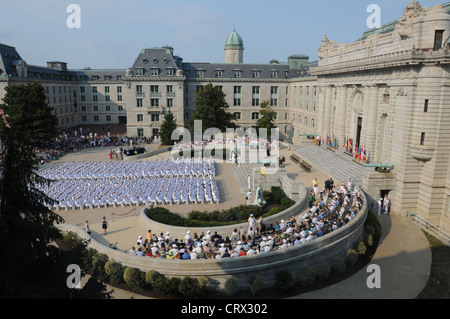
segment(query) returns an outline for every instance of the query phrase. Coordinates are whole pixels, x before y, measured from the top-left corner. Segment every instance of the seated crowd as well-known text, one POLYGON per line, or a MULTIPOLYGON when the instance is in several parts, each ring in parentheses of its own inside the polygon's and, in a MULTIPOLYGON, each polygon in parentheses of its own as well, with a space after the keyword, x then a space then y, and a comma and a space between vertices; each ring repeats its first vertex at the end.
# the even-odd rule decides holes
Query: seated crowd
POLYGON ((261 217, 257 222, 254 217, 250 216, 247 230, 242 234, 235 228, 232 234, 227 235, 213 234, 209 231, 199 234, 187 232, 184 238, 171 238, 169 232, 157 234, 152 233, 150 229, 145 239, 139 235, 135 246, 128 250, 130 254, 155 258, 172 259, 214 259, 255 255, 297 246, 323 236, 347 224, 352 220, 362 207, 362 193, 358 187, 353 188, 343 185, 338 189, 324 190, 320 197, 308 211, 298 220, 293 217, 287 220, 282 220, 274 224, 266 225, 261 217))
POLYGON ((52 179, 52 183, 37 187, 56 203, 46 203, 50 209, 79 209, 114 206, 164 205, 171 204, 208 203, 212 204, 220 202, 220 195, 215 176, 214 162, 209 160, 195 161, 188 161, 178 160, 174 162, 162 161, 122 162, 96 162, 66 163, 42 172, 41 176, 52 179))

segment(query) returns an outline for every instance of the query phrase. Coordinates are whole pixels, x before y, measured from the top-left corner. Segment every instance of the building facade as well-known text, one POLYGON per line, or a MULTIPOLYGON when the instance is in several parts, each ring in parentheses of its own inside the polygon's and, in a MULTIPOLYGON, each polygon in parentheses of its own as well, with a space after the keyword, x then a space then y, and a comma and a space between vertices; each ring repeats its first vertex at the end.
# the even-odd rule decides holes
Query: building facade
MULTIPOLYGON (((65 62, 48 62, 46 67, 28 65, 13 47, 0 44, 0 99, 4 94, 4 87, 9 85, 38 81, 46 88, 48 104, 53 106, 61 127, 68 128, 79 125, 127 123, 127 136, 157 136, 164 116, 170 110, 174 113, 178 126, 183 127, 194 111, 196 90, 210 83, 224 90, 230 113, 235 114, 236 124, 245 129, 256 125, 261 102, 267 101, 277 114, 275 122, 283 139, 295 144, 311 143, 313 136, 335 136, 341 146, 348 139, 366 148, 369 164, 392 164, 394 168, 389 174, 376 173, 363 179, 373 201, 381 194, 389 194, 392 212, 403 215, 409 210, 450 233, 450 169, 448 160, 450 152, 450 106, 449 73, 450 3, 427 8, 411 0, 398 20, 364 33, 361 38, 352 43, 340 44, 324 36, 318 49, 318 61, 310 62, 308 57, 300 54, 290 55, 284 63, 274 60, 264 64, 244 63, 244 42, 235 29, 225 40, 225 63, 186 62, 169 46, 141 50, 131 68, 118 70, 97 70, 93 69, 69 70, 65 62)), ((344 152, 340 146, 337 151, 344 152)))

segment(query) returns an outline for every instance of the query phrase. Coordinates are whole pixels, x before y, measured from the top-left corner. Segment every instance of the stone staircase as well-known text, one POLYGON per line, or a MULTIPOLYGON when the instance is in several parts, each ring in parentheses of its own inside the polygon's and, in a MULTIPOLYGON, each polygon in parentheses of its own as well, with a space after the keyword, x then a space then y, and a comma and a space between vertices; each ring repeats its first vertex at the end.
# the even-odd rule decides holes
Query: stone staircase
POLYGON ((303 159, 310 164, 318 167, 322 170, 330 175, 334 180, 335 184, 339 184, 341 182, 347 182, 350 177, 355 185, 361 185, 362 176, 365 171, 371 171, 374 169, 364 167, 353 162, 352 158, 344 153, 332 152, 323 147, 319 147, 315 145, 303 146, 295 145, 290 149, 303 159))

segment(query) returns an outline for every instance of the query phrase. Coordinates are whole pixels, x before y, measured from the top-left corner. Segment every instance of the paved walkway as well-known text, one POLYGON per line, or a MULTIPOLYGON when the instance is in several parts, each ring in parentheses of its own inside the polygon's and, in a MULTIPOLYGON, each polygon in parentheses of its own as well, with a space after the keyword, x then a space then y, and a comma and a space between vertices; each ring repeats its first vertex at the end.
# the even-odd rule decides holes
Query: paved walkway
MULTIPOLYGON (((423 232, 416 226, 403 217, 392 215, 384 215, 379 217, 383 227, 382 238, 372 263, 379 266, 381 277, 381 288, 368 289, 366 282, 371 273, 364 269, 353 276, 337 284, 324 289, 296 296, 295 299, 337 299, 341 298, 362 299, 411 299, 418 295, 427 282, 431 265, 431 251, 423 232)), ((78 211, 58 211, 68 224, 83 226, 85 220, 89 220, 93 236, 97 240, 105 244, 116 243, 119 249, 127 250, 134 245, 139 235, 145 236, 147 231, 140 221, 139 214, 142 207, 118 207, 78 211), (101 218, 105 215, 110 223, 106 237, 101 234, 101 218)), ((320 186, 324 185, 324 181, 332 176, 338 186, 341 180, 345 181, 348 177, 330 174, 330 172, 338 172, 340 168, 347 174, 354 173, 351 177, 357 179, 358 175, 351 168, 357 173, 362 166, 357 165, 337 154, 319 148, 319 152, 327 152, 320 156, 321 160, 316 160, 308 157, 306 150, 311 154, 316 151, 314 146, 289 150, 285 149, 280 151, 280 156, 286 157, 286 169, 289 177, 297 181, 302 181, 308 189, 313 179, 317 178, 320 186), (311 172, 306 172, 296 164, 290 161, 289 156, 294 151, 299 155, 305 158, 312 166, 311 172), (324 157, 332 158, 326 161, 324 157), (335 166, 330 171, 330 165, 335 166)), ((176 210, 180 214, 184 214, 193 209, 221 209, 227 206, 231 207, 241 203, 245 203, 245 196, 241 192, 240 179, 246 179, 247 174, 235 175, 236 167, 232 164, 218 164, 216 179, 221 181, 220 185, 222 193, 226 194, 221 205, 175 205, 167 207, 171 210, 176 210)), ((65 156, 59 161, 86 160, 105 160, 110 152, 107 148, 96 148, 65 156)), ((114 298, 121 299, 132 297, 125 292, 115 290, 114 298)), ((251 164, 243 164, 241 170, 249 169, 251 164)), ((169 154, 158 154, 158 158, 167 158, 169 154)))

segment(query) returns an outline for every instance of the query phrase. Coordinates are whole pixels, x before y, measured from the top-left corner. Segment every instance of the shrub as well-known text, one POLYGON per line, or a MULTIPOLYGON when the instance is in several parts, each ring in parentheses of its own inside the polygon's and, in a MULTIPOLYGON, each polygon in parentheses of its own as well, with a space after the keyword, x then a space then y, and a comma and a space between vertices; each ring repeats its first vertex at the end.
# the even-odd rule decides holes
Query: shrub
POLYGON ((373 237, 372 235, 368 235, 366 240, 367 246, 371 247, 373 244, 373 237))
POLYGON ((263 191, 263 197, 265 201, 269 203, 273 202, 273 196, 271 192, 269 191, 263 191))
POLYGON ((284 292, 290 291, 289 290, 293 287, 295 283, 294 278, 291 272, 287 270, 280 270, 276 275, 276 287, 280 290, 284 292))
POLYGON ((198 298, 200 293, 199 285, 197 279, 187 276, 182 279, 179 285, 178 291, 182 297, 191 299, 194 298, 198 298))
POLYGON ((150 286, 154 287, 155 284, 157 280, 163 276, 163 275, 158 272, 154 270, 150 270, 146 272, 145 276, 145 280, 150 286))
POLYGON ((282 199, 281 200, 281 210, 285 210, 294 205, 295 203, 295 201, 287 197, 282 199))
POLYGON ((376 215, 376 214, 371 211, 369 211, 365 222, 365 227, 370 226, 374 229, 374 233, 372 235, 374 239, 374 240, 378 241, 381 237, 381 228, 382 228, 379 220, 376 215))
POLYGON ((200 290, 203 294, 206 291, 209 285, 209 279, 205 276, 201 276, 197 278, 199 279, 198 280, 200 290))
POLYGON ((113 260, 110 260, 106 262, 105 267, 105 273, 108 275, 110 282, 115 283, 120 283, 124 282, 123 275, 125 268, 119 263, 113 260))
POLYGON ((108 256, 107 255, 102 253, 96 252, 92 257, 92 262, 93 270, 95 275, 104 275, 105 273, 105 265, 108 260, 108 256))
POLYGON ((252 294, 252 295, 256 295, 262 291, 263 289, 263 279, 261 276, 257 275, 254 275, 248 278, 249 289, 252 294))
POLYGON ((283 190, 279 187, 272 186, 271 189, 272 194, 274 203, 281 204, 281 200, 284 198, 286 198, 286 195, 283 190))
POLYGON ((345 261, 344 259, 340 257, 336 257, 332 262, 331 269, 332 267, 332 270, 339 274, 341 274, 345 272, 346 270, 346 266, 345 261))
POLYGON ((330 265, 329 265, 325 263, 322 263, 317 266, 315 271, 317 278, 319 278, 321 280, 328 280, 330 276, 331 269, 330 265))
POLYGON ((168 280, 165 275, 161 274, 154 282, 152 286, 154 291, 164 293, 168 293, 168 280))
POLYGON ((125 282, 130 288, 138 290, 142 290, 144 286, 145 280, 143 274, 143 273, 140 269, 133 267, 129 266, 125 268, 124 275, 124 280, 125 282))
POLYGON ((365 255, 367 251, 366 245, 365 245, 363 241, 361 241, 360 243, 359 241, 357 248, 357 252, 361 255, 365 255))
POLYGON ((179 293, 179 289, 178 291, 181 281, 181 279, 177 277, 172 277, 168 279, 167 280, 167 281, 164 293, 171 295, 178 295, 179 293))
POLYGON ((347 251, 347 254, 345 258, 346 262, 350 264, 351 265, 355 265, 358 259, 358 252, 355 250, 351 249, 347 251))
POLYGON ((96 250, 92 248, 88 248, 85 252, 82 257, 82 261, 84 268, 87 268, 92 266, 92 263, 93 257, 97 252, 96 250))
POLYGON ((372 225, 366 224, 368 225, 365 225, 364 229, 365 233, 369 234, 367 235, 372 235, 372 237, 375 233, 375 229, 372 225))
POLYGON ((226 291, 224 291, 227 296, 233 296, 237 293, 238 289, 238 287, 237 280, 233 277, 226 279, 224 286, 225 290, 226 291))
POLYGON ((298 280, 301 286, 312 286, 315 280, 315 274, 314 270, 311 267, 307 266, 303 266, 305 267, 301 267, 298 272, 298 280))

